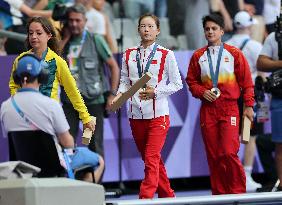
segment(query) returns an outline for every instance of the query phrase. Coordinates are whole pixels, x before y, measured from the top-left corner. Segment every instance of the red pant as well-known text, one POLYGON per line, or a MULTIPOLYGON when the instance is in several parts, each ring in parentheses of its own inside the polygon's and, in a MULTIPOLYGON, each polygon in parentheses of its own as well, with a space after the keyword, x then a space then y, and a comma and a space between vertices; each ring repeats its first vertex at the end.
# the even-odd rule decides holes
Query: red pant
POLYGON ((151 119, 130 119, 130 125, 132 130, 132 134, 138 149, 141 154, 143 160, 145 164, 145 177, 142 182, 140 188, 139 198, 153 198, 155 193, 158 192, 158 198, 170 197, 174 197, 174 191, 171 189, 169 180, 167 176, 165 167, 163 162, 161 158, 161 151, 166 139, 166 135, 170 125, 169 116, 162 116, 157 118, 151 119))
POLYGON ((244 170, 237 154, 238 154, 240 144, 239 139, 239 115, 238 106, 236 101, 220 101, 219 99, 212 103, 203 103, 200 114, 201 128, 209 166, 211 183, 212 190, 212 194, 225 194, 246 193, 246 183, 244 170))

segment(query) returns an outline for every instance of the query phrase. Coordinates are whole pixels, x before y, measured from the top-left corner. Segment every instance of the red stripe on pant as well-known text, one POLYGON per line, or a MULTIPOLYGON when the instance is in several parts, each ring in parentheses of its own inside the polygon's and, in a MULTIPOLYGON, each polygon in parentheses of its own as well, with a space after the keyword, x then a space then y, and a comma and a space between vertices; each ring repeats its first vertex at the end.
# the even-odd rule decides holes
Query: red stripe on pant
POLYGON ((140 188, 139 198, 153 198, 155 193, 157 192, 159 198, 170 197, 174 197, 174 191, 171 189, 169 180, 167 176, 166 170, 163 162, 161 158, 161 151, 165 142, 166 136, 170 125, 169 116, 163 116, 152 119, 130 119, 130 125, 132 130, 132 134, 139 152, 140 152, 145 165, 145 177, 142 182, 140 188))
POLYGON ((210 177, 212 190, 212 194, 227 194, 246 193, 246 182, 244 170, 239 158, 238 153, 240 144, 239 139, 239 115, 238 106, 236 101, 230 101, 226 102, 222 101, 210 103, 203 103, 200 114, 201 129, 206 150, 210 173, 210 177))

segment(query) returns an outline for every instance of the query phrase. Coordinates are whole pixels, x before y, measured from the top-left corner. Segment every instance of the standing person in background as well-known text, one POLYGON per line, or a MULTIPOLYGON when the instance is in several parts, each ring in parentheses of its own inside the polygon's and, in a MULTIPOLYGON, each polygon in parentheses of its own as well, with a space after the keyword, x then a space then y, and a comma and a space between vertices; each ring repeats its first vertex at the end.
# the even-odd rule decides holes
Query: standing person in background
POLYGON ((182 88, 182 83, 176 60, 173 52, 155 43, 156 39, 160 32, 160 23, 158 18, 151 14, 145 14, 139 18, 138 25, 138 31, 141 38, 141 45, 126 50, 123 57, 120 83, 117 97, 112 101, 114 102, 136 82, 142 75, 148 71, 152 73, 152 77, 143 90, 136 93, 129 101, 128 115, 133 137, 143 160, 145 165, 145 177, 141 183, 139 199, 152 198, 157 191, 159 198, 170 197, 175 197, 174 191, 171 189, 170 184, 161 155, 161 151, 163 147, 170 124, 168 101, 168 96, 174 93, 182 88))
POLYGON ((212 194, 227 194, 246 193, 245 173, 239 158, 238 153, 240 145, 239 138, 239 125, 240 121, 237 101, 240 95, 242 89, 245 108, 243 115, 248 117, 252 122, 253 118, 254 92, 250 69, 244 56, 240 50, 232 46, 222 43, 221 39, 224 33, 224 22, 221 16, 214 14, 203 17, 203 26, 208 45, 195 51, 190 61, 186 81, 193 96, 202 100, 200 115, 200 119, 202 135, 206 151, 209 166, 212 194))
MULTIPOLYGON (((282 125, 282 91, 281 87, 274 90, 277 92, 271 92, 272 95, 270 107, 271 113, 271 121, 272 141, 275 145, 275 159, 278 178, 280 182, 279 186, 277 187, 277 191, 282 191, 282 125)), ((278 43, 275 36, 276 34, 275 32, 271 32, 266 38, 262 49, 257 62, 257 67, 259 71, 268 72, 274 72, 282 69, 282 56, 278 55, 280 47, 278 47, 278 43)))
POLYGON ((118 48, 116 39, 114 39, 113 34, 113 27, 110 21, 108 16, 103 12, 103 9, 105 4, 105 0, 92 0, 93 4, 93 6, 96 10, 102 14, 105 20, 106 31, 105 35, 105 39, 109 46, 113 54, 114 52, 114 54, 118 53, 118 48))
POLYGON ((184 34, 184 24, 185 18, 182 17, 185 16, 186 12, 186 7, 182 4, 184 4, 184 1, 182 0, 167 0, 167 9, 168 7, 167 13, 169 21, 170 30, 170 34, 174 36, 184 34))
POLYGON ((266 36, 271 33, 275 31, 275 25, 277 16, 279 16, 280 12, 280 8, 281 0, 264 0, 263 17, 264 17, 266 32, 266 36))
POLYGON ((155 7, 155 0, 121 0, 123 4, 124 8, 125 16, 127 18, 136 19, 140 16, 146 13, 154 13, 155 7))
POLYGON ((232 19, 229 12, 225 6, 223 0, 209 0, 211 13, 219 13, 217 14, 221 15, 224 20, 224 24, 225 26, 224 30, 225 32, 229 32, 233 30, 233 24, 232 19))
POLYGON ((209 14, 209 1, 205 0, 185 0, 183 2, 185 9, 185 17, 184 26, 186 38, 188 43, 187 48, 190 50, 194 50, 200 47, 203 47, 206 43, 204 35, 200 35, 203 33, 203 29, 201 25, 201 17, 209 14))
MULTIPOLYGON (((4 42, 8 39, 4 37, 0 37, 0 56, 6 56, 7 55, 4 45, 6 43, 4 42)), ((0 29, 4 29, 3 28, 1 20, 1 16, 0 18, 0 29)))
MULTIPOLYGON (((23 16, 25 15, 28 17, 40 16, 45 17, 51 17, 52 15, 52 11, 50 10, 46 11, 42 10, 37 10, 33 9, 24 3, 24 0, 0 0, 0 17, 3 21, 3 25, 4 29, 15 32, 20 33, 26 33, 26 18, 23 16)), ((9 54, 18 54, 23 52, 27 50, 26 49, 24 43, 20 41, 14 39, 8 38, 6 42, 5 43, 5 49, 8 55, 9 54)))
POLYGON ((257 22, 256 24, 252 26, 251 37, 252 39, 257 41, 261 43, 263 42, 265 33, 265 24, 263 16, 262 17, 264 5, 264 0, 244 0, 244 10, 248 12, 251 17, 257 22))
POLYGON ((93 8, 93 0, 75 0, 75 4, 81 4, 85 7, 86 11, 85 15, 87 20, 85 25, 88 30, 92 33, 103 35, 106 35, 106 24, 105 19, 102 13, 93 8))
POLYGON ((167 17, 167 0, 155 0, 155 12, 154 12, 157 17, 162 18, 167 17))
MULTIPOLYGON (((44 10, 48 4, 48 1, 50 0, 24 0, 24 3, 28 6, 36 10, 44 10)), ((49 10, 48 8, 47 10, 49 10)))
MULTIPOLYGON (((81 96, 78 90, 74 79, 71 74, 67 64, 59 55, 58 42, 54 29, 52 25, 46 18, 40 17, 34 17, 29 20, 27 27, 27 36, 26 43, 29 50, 21 54, 15 59, 12 70, 12 73, 16 70, 17 66, 18 60, 21 56, 27 53, 31 53, 35 54, 39 58, 43 60, 41 61, 48 64, 47 70, 49 70, 48 83, 44 85, 41 85, 39 91, 43 94, 56 100, 59 101, 59 86, 61 85, 68 95, 72 103, 72 106, 79 112, 79 116, 83 123, 84 128, 88 128, 94 132, 95 125, 90 116, 85 105, 81 96)), ((11 96, 15 94, 19 88, 19 85, 15 84, 14 80, 11 74, 9 84, 11 96)))
MULTIPOLYGON (((234 19, 235 14, 244 9, 244 0, 219 0, 223 2, 223 4, 231 19, 231 20, 234 19)), ((222 36, 222 41, 224 42, 231 38, 235 31, 232 24, 232 29, 227 29, 225 26, 225 32, 223 38, 222 36)), ((225 23, 227 23, 226 21, 225 23)))
MULTIPOLYGON (((102 156, 104 156, 103 136, 104 134, 104 113, 109 107, 111 102, 115 96, 117 91, 119 80, 119 68, 103 36, 98 34, 94 34, 85 29, 86 21, 85 13, 86 11, 84 6, 80 4, 76 4, 73 6, 69 7, 66 14, 67 20, 66 28, 68 31, 62 40, 64 56, 68 63, 71 73, 76 80, 77 85, 90 114, 96 117, 97 121, 95 132, 89 145, 90 150, 97 152, 102 156), (111 76, 109 96, 105 98, 103 93, 107 91, 105 87, 105 82, 104 63, 108 66, 111 76)), ((77 137, 79 126, 79 113, 73 107, 66 92, 62 91, 61 94, 61 99, 63 106, 63 108, 70 126, 70 132, 75 139, 77 137)))
MULTIPOLYGON (((236 28, 236 33, 226 43, 230 45, 234 46, 238 48, 242 51, 246 58, 250 67, 253 83, 255 83, 255 79, 258 74, 256 66, 257 59, 262 48, 262 44, 256 41, 252 40, 250 36, 251 34, 252 25, 254 25, 254 21, 249 14, 245 11, 241 11, 236 14, 234 18, 234 24, 236 28)), ((249 143, 245 145, 244 154, 244 159, 243 163, 246 176, 246 191, 255 191, 259 188, 261 188, 261 184, 257 183, 253 180, 251 175, 255 156, 256 149, 256 145, 255 141, 258 134, 263 134, 263 123, 258 123, 256 117, 253 124, 254 125, 251 131, 251 137, 249 143)), ((238 106, 243 110, 243 100, 238 106)))

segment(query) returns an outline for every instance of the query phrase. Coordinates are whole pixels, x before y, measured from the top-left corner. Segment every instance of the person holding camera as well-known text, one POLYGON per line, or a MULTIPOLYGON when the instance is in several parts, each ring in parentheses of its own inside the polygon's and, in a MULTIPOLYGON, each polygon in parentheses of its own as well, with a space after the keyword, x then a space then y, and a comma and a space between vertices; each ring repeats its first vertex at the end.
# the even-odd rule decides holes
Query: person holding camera
MULTIPOLYGON (((240 11, 235 15, 234 20, 234 24, 236 28, 236 33, 226 43, 234 46, 238 48, 242 51, 246 58, 248 62, 250 69, 252 77, 253 83, 255 83, 255 79, 258 74, 263 75, 257 72, 256 63, 257 59, 262 48, 262 44, 250 38, 252 26, 255 24, 255 20, 245 11, 240 11)), ((248 144, 245 145, 244 150, 244 158, 243 163, 246 176, 246 191, 255 191, 259 188, 261 188, 261 184, 255 182, 251 176, 252 172, 256 149, 256 136, 259 134, 263 134, 263 123, 258 123, 256 117, 251 130, 251 137, 248 144)), ((241 113, 243 109, 243 102, 241 96, 239 99, 239 108, 241 113)), ((254 106, 257 107, 258 103, 254 106)))
POLYGON ((65 90, 69 97, 71 101, 73 107, 79 112, 79 116, 83 123, 84 128, 88 128, 94 132, 95 128, 95 124, 89 114, 73 78, 66 63, 59 55, 58 41, 53 27, 49 20, 43 17, 33 17, 28 21, 27 28, 27 36, 26 43, 29 50, 26 52, 24 52, 17 57, 14 62, 10 79, 9 83, 10 91, 11 95, 14 95, 20 87, 19 85, 15 83, 12 74, 17 68, 18 60, 20 57, 28 53, 34 54, 44 62, 48 64, 49 75, 48 76, 48 83, 40 86, 40 92, 45 95, 59 101, 59 85, 63 86, 63 90, 65 90))
MULTIPOLYGON (((119 81, 119 67, 102 35, 91 33, 85 29, 87 17, 85 16, 86 10, 84 6, 80 4, 75 4, 67 9, 66 16, 66 24, 64 28, 63 38, 61 44, 63 46, 64 56, 68 63, 71 72, 76 81, 79 90, 82 96, 90 114, 96 117, 96 127, 95 132, 89 145, 90 149, 104 156, 103 141, 103 131, 104 111, 109 108, 110 103, 113 99, 115 97, 119 81), (108 67, 111 74, 111 79, 109 96, 105 100, 104 92, 106 92, 105 85, 104 62, 108 67)), ((64 91, 61 94, 61 100, 63 104, 63 108, 70 126, 70 133, 76 138, 79 126, 79 121, 78 112, 73 107, 64 91)))
MULTIPOLYGON (((282 191, 282 183, 281 185, 282 177, 282 119, 282 87, 275 87, 275 84, 270 83, 272 82, 270 81, 275 80, 270 77, 272 80, 268 81, 270 86, 269 88, 271 92, 272 96, 270 108, 271 112, 271 122, 272 140, 275 144, 275 159, 278 178, 280 180, 280 184, 277 188, 278 191, 282 191)), ((257 67, 259 71, 268 72, 272 72, 272 76, 276 71, 281 71, 282 67, 282 57, 279 56, 279 50, 281 50, 280 46, 278 46, 278 41, 280 37, 281 39, 281 34, 274 32, 271 32, 267 37, 264 42, 262 50, 259 57, 257 61, 257 67)), ((276 80, 281 81, 281 73, 280 76, 276 80)))
POLYGON ((216 195, 221 194, 234 194, 246 192, 246 187, 245 172, 238 156, 240 144, 239 139, 239 125, 240 121, 238 105, 237 101, 242 89, 245 108, 242 115, 247 117, 253 122, 254 89, 249 66, 246 59, 241 51, 236 47, 223 43, 221 39, 224 33, 224 22, 222 17, 216 14, 211 14, 203 18, 203 23, 204 33, 209 45, 195 51, 190 61, 186 81, 193 96, 200 99, 202 103, 200 111, 200 121, 201 129, 209 166, 212 194, 216 195))

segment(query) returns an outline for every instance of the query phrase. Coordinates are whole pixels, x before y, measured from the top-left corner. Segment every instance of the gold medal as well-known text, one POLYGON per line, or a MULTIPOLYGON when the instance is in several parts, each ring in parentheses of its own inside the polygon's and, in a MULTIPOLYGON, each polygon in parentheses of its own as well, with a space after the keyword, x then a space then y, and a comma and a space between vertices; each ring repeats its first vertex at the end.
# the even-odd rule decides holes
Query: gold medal
POLYGON ((214 87, 211 89, 211 93, 212 91, 216 96, 218 98, 220 96, 221 92, 218 88, 214 87))

